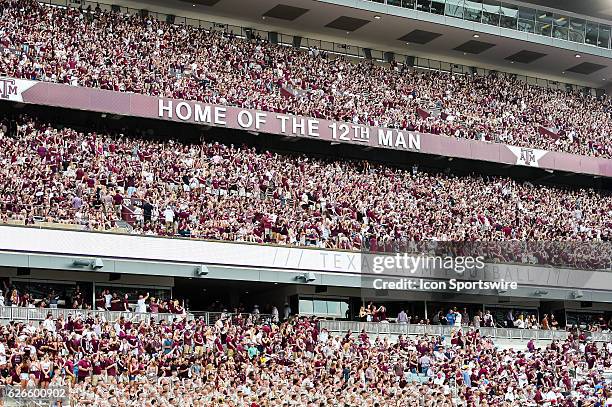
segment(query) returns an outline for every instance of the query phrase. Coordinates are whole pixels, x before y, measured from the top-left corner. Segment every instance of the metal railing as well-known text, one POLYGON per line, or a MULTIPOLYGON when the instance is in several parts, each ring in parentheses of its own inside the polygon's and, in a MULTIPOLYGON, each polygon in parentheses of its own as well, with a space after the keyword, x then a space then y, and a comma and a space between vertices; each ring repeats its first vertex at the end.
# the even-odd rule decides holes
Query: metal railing
MULTIPOLYGON (((350 331, 354 333, 358 333, 365 329, 365 333, 376 335, 419 335, 450 336, 452 332, 461 329, 474 329, 466 326, 459 327, 439 325, 424 325, 376 322, 333 321, 323 320, 319 322, 320 330, 324 328, 333 333, 343 334, 350 331)), ((502 328, 480 327, 479 331, 481 335, 496 339, 525 340, 549 341, 554 340, 564 340, 568 338, 569 332, 562 330, 518 329, 510 328, 502 328)), ((594 332, 587 332, 588 338, 593 341, 600 342, 612 342, 612 333, 594 332)))
POLYGON ((270 314, 252 313, 240 313, 222 312, 192 311, 191 314, 193 318, 203 318, 206 325, 212 325, 216 323, 219 319, 231 319, 235 318, 239 316, 245 320, 249 318, 255 323, 264 323, 272 321, 272 317, 270 314))
POLYGON ((70 316, 74 318, 78 316, 83 318, 96 317, 100 317, 106 321, 114 321, 122 317, 129 319, 135 322, 148 322, 152 320, 156 321, 169 320, 176 318, 186 318, 190 320, 194 318, 194 315, 190 313, 184 314, 158 313, 142 313, 126 311, 108 311, 58 308, 38 308, 22 307, 2 306, 0 309, 0 322, 16 321, 19 322, 40 322, 46 319, 50 313, 55 320, 61 318, 66 319, 70 316))
POLYGON ((185 314, 161 313, 152 313, 150 312, 142 313, 127 311, 111 311, 56 308, 38 308, 22 307, 0 306, 0 324, 7 323, 11 321, 39 324, 47 318, 50 313, 54 320, 61 318, 65 320, 70 316, 74 318, 78 316, 84 318, 94 318, 99 317, 105 321, 111 322, 123 317, 133 322, 150 322, 171 321, 177 318, 184 318, 188 320, 192 320, 202 318, 206 325, 213 325, 220 319, 235 319, 239 314, 243 320, 250 319, 254 323, 266 323, 273 320, 271 314, 249 313, 239 313, 198 311, 188 312, 185 314))
POLYGON ((493 0, 489 0, 485 2, 474 0, 365 0, 371 2, 438 15, 515 30, 552 38, 609 49, 611 45, 611 25, 597 22, 581 16, 570 16, 559 10, 554 12, 493 0))

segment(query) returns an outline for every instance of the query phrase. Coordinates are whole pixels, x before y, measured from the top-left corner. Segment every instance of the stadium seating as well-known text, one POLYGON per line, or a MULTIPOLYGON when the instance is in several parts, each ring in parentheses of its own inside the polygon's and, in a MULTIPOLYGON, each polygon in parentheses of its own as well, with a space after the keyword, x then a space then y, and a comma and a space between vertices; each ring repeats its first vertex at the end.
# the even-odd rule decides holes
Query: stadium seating
MULTIPOLYGON (((548 309, 560 311, 582 302, 592 311, 594 301, 576 289, 567 298, 544 303, 544 297, 528 299, 531 315, 509 309, 505 328, 496 325, 488 307, 473 318, 456 310, 464 295, 431 293, 453 306, 449 314, 428 314, 429 299, 423 304, 425 317, 388 318, 385 305, 358 314, 366 322, 319 320, 315 316, 293 316, 288 303, 302 303, 302 280, 292 282, 298 290, 286 305, 286 314, 281 318, 276 307, 243 315, 244 303, 231 315, 218 300, 213 313, 191 311, 189 298, 151 298, 134 292, 150 283, 116 282, 130 270, 72 270, 70 276, 86 276, 92 289, 87 299, 76 284, 71 296, 16 287, 49 271, 3 267, 5 292, 0 292, 0 396, 13 385, 23 390, 67 389, 75 406, 218 406, 612 407, 612 346, 609 313, 593 313, 593 322, 582 328, 568 321, 566 332, 548 309), (96 289, 99 281, 130 293, 96 289)), ((100 237, 81 230, 367 252, 445 253, 450 255, 484 255, 490 261, 609 271, 612 248, 612 200, 608 191, 536 184, 486 174, 457 175, 340 158, 315 158, 216 142, 192 142, 169 137, 160 140, 125 130, 125 134, 66 126, 23 114, 21 117, 0 117, 0 222, 2 230, 25 231, 24 226, 67 229, 57 234, 100 237)), ((393 62, 354 61, 315 49, 302 49, 269 43, 259 37, 240 38, 231 32, 180 26, 152 19, 144 9, 138 15, 40 5, 36 0, 0 0, 0 76, 130 92, 424 132, 612 159, 612 104, 610 98, 542 88, 494 73, 485 76, 419 70, 393 62)), ((189 293, 222 286, 204 278, 150 275, 153 286, 189 284, 189 293)), ((352 297, 348 287, 341 287, 350 312, 364 290, 352 297)), ((227 281, 230 302, 242 301, 227 281)), ((266 297, 263 279, 255 296, 266 297)), ((521 301, 520 297, 500 296, 502 300, 521 301)), ((82 247, 69 247, 73 258, 82 247)), ((63 270, 53 268, 52 282, 63 270)), ((181 295, 164 286, 162 293, 181 295)), ((240 280, 240 292, 250 283, 240 280)))
POLYGON ((422 72, 394 63, 385 66, 373 64, 368 60, 356 63, 312 49, 307 52, 257 39, 247 40, 226 32, 207 31, 189 26, 170 25, 164 21, 101 11, 85 11, 44 6, 33 0, 12 0, 4 2, 3 18, 0 22, 0 45, 7 51, 0 59, 0 75, 192 100, 404 129, 593 156, 612 157, 611 128, 611 103, 609 98, 542 88, 497 75, 477 76, 430 71, 422 72))
POLYGON ((123 218, 129 218, 133 233, 359 250, 382 251, 407 250, 412 242, 424 240, 467 241, 557 240, 582 242, 608 240, 612 229, 612 201, 607 193, 583 189, 570 189, 517 182, 511 179, 487 176, 456 176, 401 169, 368 163, 309 158, 305 156, 272 154, 245 146, 239 147, 220 144, 186 144, 176 140, 158 141, 54 127, 24 117, 17 125, 17 134, 0 139, 0 158, 7 164, 0 168, 0 206, 4 221, 26 220, 29 224, 42 222, 80 225, 89 230, 112 230, 123 218), (126 214, 125 207, 133 201, 141 202, 126 214))
POLYGON ((229 405, 254 407, 295 405, 308 406, 418 405, 433 406, 454 406, 462 399, 467 405, 500 406, 558 405, 567 406, 605 401, 604 370, 610 367, 612 350, 571 335, 564 341, 553 340, 544 348, 534 348, 533 341, 518 349, 497 349, 491 340, 468 328, 454 330, 450 336, 401 336, 395 341, 370 336, 364 331, 358 333, 332 334, 309 318, 294 318, 280 324, 243 315, 223 316, 210 325, 203 319, 189 320, 179 317, 160 321, 129 318, 125 316, 110 321, 91 315, 55 319, 51 313, 38 326, 16 323, 0 327, 0 364, 2 372, 0 383, 28 390, 38 387, 45 389, 66 388, 76 405, 107 407, 139 404, 143 406, 196 406, 229 405))

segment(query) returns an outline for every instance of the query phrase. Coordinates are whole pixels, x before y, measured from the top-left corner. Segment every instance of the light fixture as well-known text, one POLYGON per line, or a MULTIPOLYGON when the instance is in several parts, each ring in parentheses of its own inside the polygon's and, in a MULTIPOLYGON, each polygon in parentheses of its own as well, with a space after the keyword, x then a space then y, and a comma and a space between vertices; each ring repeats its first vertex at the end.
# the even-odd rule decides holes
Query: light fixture
POLYGON ((195 275, 199 277, 200 276, 204 276, 209 274, 209 271, 206 265, 199 265, 201 266, 197 266, 195 270, 195 275))
POLYGON ((581 55, 580 54, 576 54, 575 57, 577 58, 581 58, 581 55))
POLYGON ((544 290, 539 290, 535 291, 534 295, 539 296, 547 295, 548 293, 548 291, 544 290))
POLYGON ((98 270, 103 268, 104 266, 102 259, 98 258, 97 258, 89 260, 86 259, 82 259, 73 261, 73 266, 79 266, 83 267, 85 266, 90 268, 93 270, 98 270))
POLYGON ((310 283, 316 281, 316 275, 312 272, 306 272, 301 275, 296 276, 296 280, 301 280, 307 283, 310 283))
POLYGON ((578 299, 584 297, 584 293, 581 291, 579 290, 577 290, 572 292, 572 296, 574 299, 578 299))
POLYGON ((474 33, 473 38, 479 38, 479 34, 475 34, 474 33))
POLYGON ((511 64, 514 64, 516 62, 514 61, 510 61, 511 64))
POLYGON ((562 74, 565 75, 567 73, 564 71, 562 71, 562 74))
POLYGON ((408 42, 406 42, 406 45, 410 45, 410 43, 408 42))
POLYGON ((375 15, 374 18, 378 20, 382 18, 378 15, 375 15))
POLYGON ((196 4, 192 4, 192 7, 196 7, 196 4))

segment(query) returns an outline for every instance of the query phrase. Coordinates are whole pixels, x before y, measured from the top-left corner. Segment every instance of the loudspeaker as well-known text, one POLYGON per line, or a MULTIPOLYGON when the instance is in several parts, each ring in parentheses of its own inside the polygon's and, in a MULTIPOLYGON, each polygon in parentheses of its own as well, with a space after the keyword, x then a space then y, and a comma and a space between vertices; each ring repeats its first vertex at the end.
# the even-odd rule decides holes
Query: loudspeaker
POLYGON ((393 62, 395 58, 395 56, 394 52, 384 52, 384 60, 389 63, 393 62))
POLYGON ((112 5, 111 8, 112 12, 119 13, 121 12, 121 7, 122 6, 114 4, 116 5, 112 5))
POLYGON ((203 265, 199 265, 201 266, 196 267, 195 271, 195 275, 198 276, 204 276, 209 274, 209 270, 208 270, 207 266, 203 265))
POLYGON ((315 293, 323 293, 327 292, 328 288, 327 286, 323 285, 319 286, 316 286, 315 289, 315 293))
POLYGON ((170 14, 166 16, 166 23, 169 24, 173 25, 175 22, 175 15, 172 15, 170 14))
POLYGON ((607 94, 606 93, 605 89, 600 88, 596 89, 596 95, 599 99, 600 98, 607 94))
POLYGON ((470 67, 470 70, 473 75, 476 75, 477 73, 477 68, 475 67, 470 67))
POLYGON ((254 37, 252 29, 248 28, 246 28, 245 30, 245 34, 248 41, 252 40, 254 37))
POLYGON ((414 67, 415 63, 415 57, 413 56, 406 56, 405 62, 405 66, 406 65, 410 67, 414 67))
POLYGON ((296 48, 300 48, 301 46, 302 37, 298 36, 294 36, 293 39, 293 47, 296 48))
POLYGON ((268 35, 268 41, 272 44, 278 44, 278 33, 276 32, 269 32, 268 35))
POLYGON ((365 48, 363 49, 366 59, 371 60, 372 60, 372 56, 371 49, 369 48, 365 48))
POLYGON ((109 276, 109 281, 115 281, 120 280, 121 276, 121 274, 117 273, 110 273, 109 276))
POLYGON ((143 18, 147 18, 149 14, 149 11, 146 9, 141 9, 140 12, 140 16, 143 18))

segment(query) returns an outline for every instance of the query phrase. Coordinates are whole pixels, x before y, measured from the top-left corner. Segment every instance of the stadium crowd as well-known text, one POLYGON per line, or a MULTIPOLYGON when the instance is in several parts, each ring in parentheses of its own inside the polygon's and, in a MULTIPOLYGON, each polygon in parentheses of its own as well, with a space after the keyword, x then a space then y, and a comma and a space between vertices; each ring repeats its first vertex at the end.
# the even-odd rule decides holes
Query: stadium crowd
POLYGON ((5 76, 192 100, 372 125, 406 129, 449 136, 499 142, 514 145, 610 158, 612 154, 610 136, 612 107, 610 98, 542 88, 524 83, 508 76, 493 74, 485 76, 414 70, 397 63, 378 65, 366 60, 357 63, 313 49, 306 51, 269 43, 257 37, 249 40, 239 38, 231 32, 209 31, 189 26, 173 25, 150 18, 88 9, 50 7, 33 0, 5 0, 1 3, 0 46, 6 51, 0 58, 0 74, 5 76))
POLYGON ((362 162, 343 161, 256 151, 253 147, 205 143, 182 143, 175 140, 158 141, 144 138, 84 132, 64 127, 54 127, 23 116, 18 122, 15 133, 3 134, 0 139, 0 221, 17 220, 29 224, 39 221, 79 224, 90 230, 108 230, 114 228, 119 220, 128 217, 136 234, 194 237, 208 239, 377 251, 416 251, 438 247, 447 250, 440 241, 462 242, 483 241, 487 243, 459 247, 463 254, 484 252, 489 258, 527 263, 565 264, 585 268, 607 268, 611 257, 609 241, 612 228, 612 201, 607 193, 586 189, 566 189, 489 176, 459 176, 402 169, 362 162), (559 244, 565 241, 575 244, 571 251, 559 244))
POLYGON ((250 406, 470 406, 609 406, 612 401, 612 388, 602 375, 612 367, 612 343, 597 344, 571 336, 564 342, 554 341, 541 348, 531 341, 519 349, 501 349, 474 329, 456 329, 450 337, 400 337, 393 341, 388 338, 371 337, 363 331, 338 336, 319 328, 315 318, 297 317, 277 324, 248 315, 225 315, 207 325, 203 319, 189 320, 178 317, 171 320, 132 321, 125 315, 112 322, 93 316, 54 320, 50 314, 39 326, 13 322, 0 328, 0 383, 29 388, 67 386, 78 406, 250 406))

